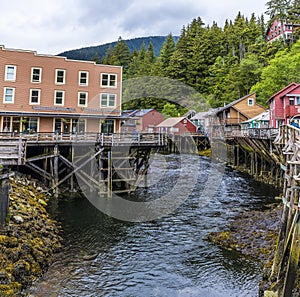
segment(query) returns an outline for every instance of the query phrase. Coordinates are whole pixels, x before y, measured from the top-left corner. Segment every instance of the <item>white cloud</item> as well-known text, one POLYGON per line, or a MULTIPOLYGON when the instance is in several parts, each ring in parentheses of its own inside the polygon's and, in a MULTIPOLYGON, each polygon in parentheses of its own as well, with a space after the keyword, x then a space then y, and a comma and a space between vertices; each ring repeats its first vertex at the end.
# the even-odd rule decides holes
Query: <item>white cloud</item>
POLYGON ((42 0, 29 0, 25 1, 19 0, 10 0, 1 4, 0 21, 0 44, 4 44, 6 47, 36 50, 40 53, 51 54, 56 54, 66 50, 116 41, 120 35, 124 39, 136 37, 155 35, 180 34, 181 28, 191 22, 193 18, 201 17, 206 24, 210 24, 215 20, 222 27, 226 19, 234 19, 239 10, 249 18, 253 11, 257 16, 262 14, 265 10, 265 5, 262 0, 245 0, 241 1, 235 0, 160 0, 148 2, 137 0, 131 0, 127 1, 121 0, 106 1, 102 0, 42 0))

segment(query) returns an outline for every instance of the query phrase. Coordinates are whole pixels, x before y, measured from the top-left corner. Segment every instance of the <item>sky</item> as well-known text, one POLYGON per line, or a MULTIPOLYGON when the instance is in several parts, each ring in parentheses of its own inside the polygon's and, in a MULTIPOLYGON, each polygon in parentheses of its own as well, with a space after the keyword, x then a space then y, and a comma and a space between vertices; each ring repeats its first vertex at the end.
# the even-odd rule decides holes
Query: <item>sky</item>
POLYGON ((120 35, 124 39, 151 36, 165 36, 169 34, 179 35, 182 28, 191 22, 195 18, 200 17, 206 25, 211 25, 214 20, 222 28, 226 19, 234 20, 239 11, 246 17, 250 18, 252 12, 258 17, 266 11, 265 0, 146 0, 25 0, 10 0, 1 2, 0 19, 0 45, 10 48, 36 51, 40 54, 58 54, 67 50, 103 44, 116 41, 120 35))

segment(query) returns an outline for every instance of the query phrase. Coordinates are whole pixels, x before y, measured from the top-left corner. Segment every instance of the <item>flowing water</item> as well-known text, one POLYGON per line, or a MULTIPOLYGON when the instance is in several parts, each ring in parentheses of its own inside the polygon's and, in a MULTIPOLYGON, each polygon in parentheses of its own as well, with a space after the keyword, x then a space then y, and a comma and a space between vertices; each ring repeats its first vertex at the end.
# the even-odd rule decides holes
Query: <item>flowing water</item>
MULTIPOLYGON (((197 183, 185 202, 171 214, 157 220, 142 222, 125 222, 106 216, 92 206, 86 198, 75 195, 63 196, 49 206, 53 215, 61 224, 63 229, 64 247, 54 263, 45 274, 28 292, 33 296, 65 296, 114 296, 139 297, 158 296, 237 297, 253 297, 258 295, 258 284, 261 278, 262 264, 253 259, 246 258, 236 252, 223 250, 206 240, 207 233, 220 230, 237 215, 249 209, 260 208, 267 204, 273 203, 276 192, 272 187, 257 182, 235 171, 226 168, 215 185, 216 190, 210 198, 199 202, 213 168, 220 165, 212 164, 209 158, 187 155, 190 166, 190 174, 197 174, 197 183)), ((174 184, 180 170, 180 157, 176 155, 164 156, 164 167, 160 157, 153 161, 150 170, 148 192, 141 188, 131 198, 140 201, 154 198, 169 190, 174 184), (151 171, 153 177, 164 172, 159 186, 151 181, 151 171)))

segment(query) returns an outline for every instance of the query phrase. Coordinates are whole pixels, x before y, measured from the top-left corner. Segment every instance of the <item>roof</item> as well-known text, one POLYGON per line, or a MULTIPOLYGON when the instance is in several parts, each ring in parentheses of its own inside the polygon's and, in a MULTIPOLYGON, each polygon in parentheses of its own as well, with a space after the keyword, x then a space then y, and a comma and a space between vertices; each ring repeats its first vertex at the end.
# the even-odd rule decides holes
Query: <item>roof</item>
POLYGON ((220 108, 217 112, 218 113, 227 109, 233 106, 243 100, 255 94, 255 92, 254 92, 250 94, 249 94, 234 101, 230 103, 225 106, 220 108))
MULTIPOLYGON (((271 96, 267 101, 268 102, 269 102, 275 97, 281 93, 282 93, 292 86, 296 86, 298 85, 294 82, 291 83, 282 89, 280 90, 276 93, 271 96)), ((287 91, 287 92, 288 93, 290 90, 287 91)))
POLYGON ((204 119, 205 117, 208 113, 209 112, 199 112, 195 114, 191 119, 191 120, 204 119))
POLYGON ((269 121, 270 117, 269 112, 269 110, 267 110, 262 113, 248 120, 241 123, 241 124, 248 123, 255 121, 269 121))
POLYGON ((170 117, 172 118, 168 118, 156 126, 157 127, 173 127, 184 119, 186 118, 184 117, 170 117))
POLYGON ((143 110, 138 110, 135 115, 135 116, 139 116, 140 117, 145 115, 150 112, 154 110, 155 109, 141 109, 143 110))
POLYGON ((128 115, 128 116, 132 116, 141 117, 154 110, 155 109, 144 109, 140 110, 136 109, 137 110, 125 110, 122 112, 128 115))

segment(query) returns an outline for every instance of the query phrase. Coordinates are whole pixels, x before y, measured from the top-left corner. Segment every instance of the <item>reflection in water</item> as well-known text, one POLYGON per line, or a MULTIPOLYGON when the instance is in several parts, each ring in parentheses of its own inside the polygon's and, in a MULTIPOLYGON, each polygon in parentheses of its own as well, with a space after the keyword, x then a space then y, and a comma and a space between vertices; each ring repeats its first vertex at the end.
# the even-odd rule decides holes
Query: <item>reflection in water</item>
MULTIPOLYGON (((261 264, 251 259, 246 259, 237 253, 225 251, 205 240, 207 234, 212 231, 220 230, 229 220, 242 211, 253 208, 259 208, 263 204, 273 202, 273 198, 276 194, 271 187, 257 183, 233 171, 226 169, 219 187, 213 198, 203 203, 199 203, 211 165, 209 159, 196 156, 185 156, 190 159, 191 173, 200 170, 198 183, 189 198, 174 213, 156 221, 137 223, 119 221, 104 215, 96 209, 83 197, 73 196, 61 197, 56 205, 53 202, 52 209, 53 215, 61 222, 64 231, 65 247, 55 262, 44 276, 29 292, 36 297, 49 296, 120 296, 124 297, 155 296, 185 296, 210 297, 257 296, 257 287, 261 273, 261 264), (200 168, 196 167, 195 157, 201 159, 200 168)), ((153 181, 147 193, 141 187, 134 196, 137 201, 153 199, 166 191, 171 187, 178 175, 178 156, 173 155, 154 159, 151 170, 159 170, 161 159, 168 159, 168 170, 164 169, 159 188, 153 181)))

